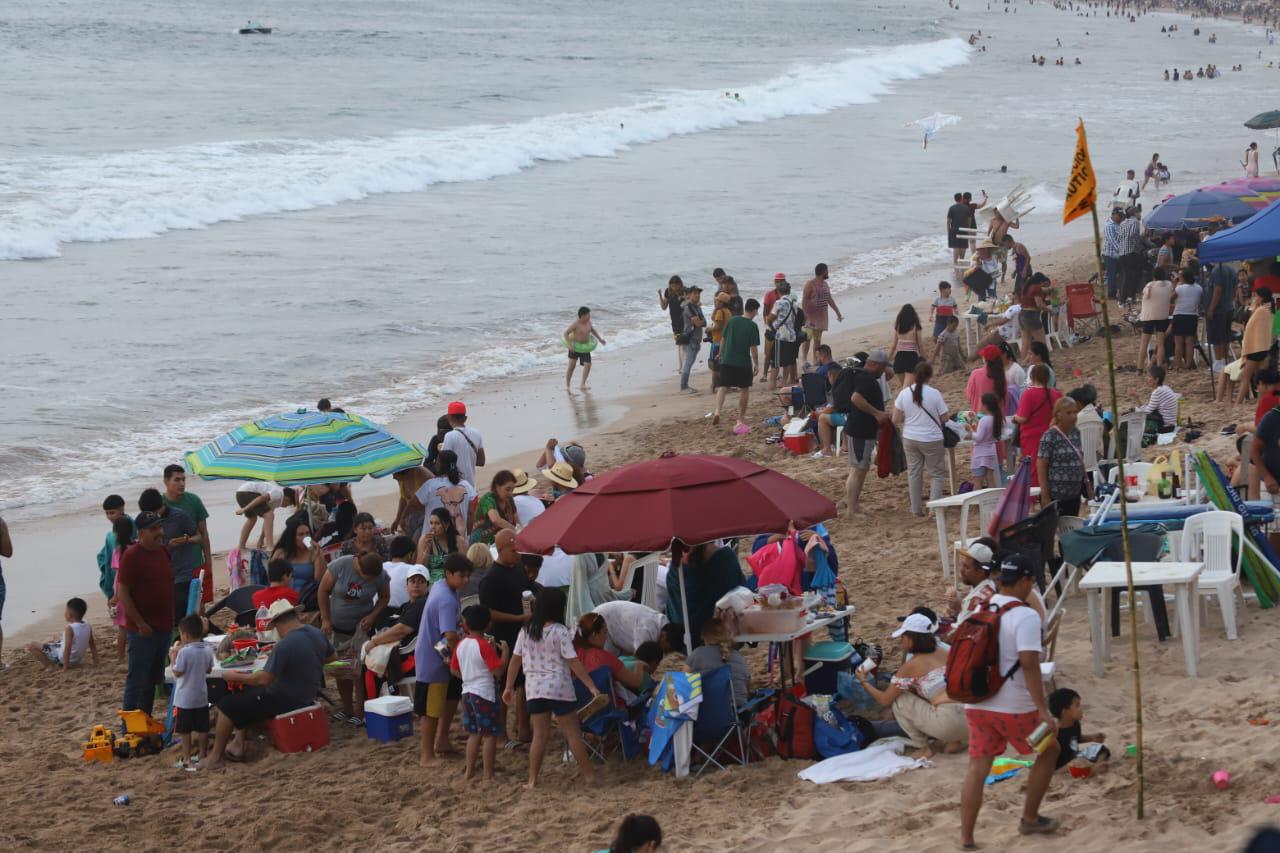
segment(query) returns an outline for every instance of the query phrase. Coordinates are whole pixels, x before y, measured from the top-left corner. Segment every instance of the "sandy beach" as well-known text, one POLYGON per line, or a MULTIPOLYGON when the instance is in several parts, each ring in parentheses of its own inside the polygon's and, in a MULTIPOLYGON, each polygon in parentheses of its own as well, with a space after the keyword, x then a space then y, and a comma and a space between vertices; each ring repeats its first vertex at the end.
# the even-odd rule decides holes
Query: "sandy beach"
MULTIPOLYGON (((442 0, 420 9, 371 0, 354 23, 348 9, 280 0, 275 40, 229 38, 225 11, 189 0, 135 14, 70 0, 42 11, 0 9, 0 44, 24 51, 2 103, 15 118, 0 210, 0 260, 14 285, 1 323, 0 507, 12 534, 0 675, 0 850, 257 850, 600 851, 626 813, 654 814, 665 831, 664 851, 935 853, 957 849, 966 754, 933 755, 931 765, 879 782, 817 785, 796 778, 811 762, 774 757, 682 780, 614 754, 586 784, 553 735, 536 791, 526 791, 528 752, 499 750, 493 783, 464 782, 460 719, 449 734, 456 752, 420 769, 417 737, 379 745, 358 728, 331 721, 331 745, 312 754, 281 754, 262 733, 250 737, 245 762, 188 774, 173 767, 178 754, 86 763, 80 749, 94 725, 117 726, 125 675, 93 562, 107 529, 98 504, 113 491, 135 512, 139 491, 159 484, 162 467, 239 422, 327 397, 411 440, 426 442, 450 399, 464 399, 489 455, 474 484, 482 494, 499 469, 532 469, 548 438, 580 443, 595 474, 667 453, 735 456, 778 471, 831 498, 839 515, 827 523, 854 613, 848 636, 884 646, 888 671, 903 661, 892 632, 915 605, 945 606, 935 521, 911 515, 906 477, 868 477, 858 512, 846 507, 847 457, 812 458, 766 442, 779 405, 764 385, 753 387, 746 436, 714 423, 705 343, 685 397, 656 291, 673 271, 712 292, 711 267, 722 263, 757 300, 780 268, 797 290, 823 260, 845 318, 823 337, 838 359, 891 344, 891 319, 909 301, 925 319, 939 279, 952 279, 941 222, 954 190, 1001 195, 1021 186, 1037 209, 1014 234, 1058 289, 1096 274, 1089 220, 1059 225, 1077 112, 1089 123, 1102 211, 1118 178, 1160 148, 1173 169, 1172 193, 1236 176, 1236 151, 1272 135, 1240 127, 1273 94, 1278 53, 1260 22, 1187 17, 1188 5, 1152 7, 1131 22, 1059 3, 962 4, 923 0, 859 9, 813 0, 764 5, 653 3, 608 9, 442 0), (101 663, 47 672, 22 647, 61 635, 64 600, 85 598, 101 663), (565 387, 560 335, 583 303, 612 343, 596 350, 590 390, 565 387), (1166 91, 1164 67, 1242 67, 1166 91), (964 114, 921 149, 918 119, 942 108, 964 114), (28 48, 30 33, 48 34, 47 54, 28 48)), ((1056 683, 1083 696, 1085 732, 1104 732, 1113 761, 1089 779, 1056 773, 1041 811, 1062 823, 1056 836, 1019 835, 1027 773, 988 787, 976 834, 986 851, 1238 851, 1262 825, 1279 826, 1280 696, 1280 616, 1249 601, 1229 642, 1216 601, 1203 612, 1198 677, 1188 677, 1182 644, 1137 621, 1144 717, 1146 819, 1137 820, 1134 686, 1126 617, 1102 678, 1094 673, 1085 594, 1069 597, 1056 643, 1056 683)), ((1210 372, 1169 373, 1199 438, 1144 450, 1144 457, 1203 448, 1224 467, 1237 456, 1229 425, 1252 426, 1255 404, 1213 403, 1210 372)), ((216 598, 228 591, 225 555, 240 533, 233 482, 188 479, 210 512, 216 598)), ((1111 407, 1104 340, 1098 336, 1052 353, 1059 391, 1091 383, 1111 407)), ((1150 392, 1134 363, 1139 341, 1112 302, 1119 408, 1129 410, 1150 392)), ((389 524, 397 510, 390 477, 352 484, 357 506, 389 524)), ((932 381, 953 411, 961 409, 970 362, 932 381)), ((755 686, 777 683, 765 648, 743 648, 755 686)))
MULTIPOLYGON (((595 849, 605 843, 616 820, 630 810, 659 815, 671 850, 817 850, 938 851, 955 849, 958 786, 966 764, 964 756, 936 756, 933 766, 880 783, 815 786, 794 777, 807 762, 766 761, 681 782, 661 775, 641 762, 606 764, 600 785, 590 790, 556 759, 549 761, 538 793, 519 791, 526 767, 524 755, 499 754, 497 783, 484 789, 461 786, 461 762, 453 758, 425 774, 416 767, 413 741, 375 747, 361 731, 334 726, 332 747, 311 755, 286 756, 255 743, 252 762, 215 773, 183 774, 158 758, 85 765, 77 744, 93 724, 113 718, 124 670, 108 649, 99 600, 93 601, 104 664, 65 675, 46 674, 20 658, 4 677, 5 702, 0 707, 0 755, 13 781, 0 795, 6 817, 0 839, 8 849, 48 849, 92 841, 96 849, 167 849, 172 838, 200 838, 199 847, 431 849, 446 851, 595 849), (313 779, 324 786, 312 808, 297 808, 299 795, 313 779), (114 809, 110 799, 127 791, 133 805, 114 809), (76 807, 49 810, 73 790, 76 807)), ((1199 678, 1186 677, 1180 643, 1157 643, 1151 626, 1140 625, 1147 750, 1147 818, 1133 818, 1134 760, 1119 757, 1107 774, 1084 781, 1056 776, 1043 809, 1065 824, 1060 836, 1027 841, 1015 833, 1023 782, 1015 779, 990 788, 978 830, 991 849, 1096 850, 1236 849, 1275 810, 1261 801, 1271 794, 1278 759, 1273 728, 1249 725, 1248 718, 1276 716, 1280 624, 1252 605, 1241 614, 1241 641, 1229 643, 1213 610, 1204 624, 1199 678), (1222 767, 1232 772, 1231 788, 1218 791, 1208 777, 1222 767)), ((868 481, 862 514, 840 516, 829 527, 842 557, 842 574, 857 608, 851 634, 885 644, 898 616, 917 604, 940 605, 943 591, 932 522, 908 520, 904 479, 868 481)), ((840 501, 847 468, 843 461, 800 458, 765 443, 760 428, 741 439, 705 420, 706 398, 679 399, 669 391, 635 399, 620 423, 578 435, 595 469, 604 470, 665 451, 734 454, 785 472, 840 501)), ((1085 698, 1087 730, 1102 730, 1116 753, 1133 740, 1132 684, 1122 643, 1103 679, 1092 675, 1083 596, 1069 602, 1058 645, 1059 685, 1070 685, 1085 698)), ((1098 340, 1053 354, 1063 384, 1103 383, 1104 347, 1098 340)), ((1215 433, 1246 413, 1216 408, 1195 388, 1188 412, 1206 433, 1197 443, 1224 460, 1231 441, 1215 433)), ((1059 282, 1087 279, 1093 261, 1084 245, 1044 258, 1040 266, 1059 282)), ((833 337, 836 354, 886 339, 882 324, 833 337)), ((935 383, 948 399, 961 398, 964 374, 951 374, 935 383)), ((774 408, 757 394, 750 412, 755 424, 774 408)), ((1122 396, 1139 393, 1135 374, 1118 376, 1122 396)), ((762 650, 749 654, 760 680, 766 677, 762 650)))

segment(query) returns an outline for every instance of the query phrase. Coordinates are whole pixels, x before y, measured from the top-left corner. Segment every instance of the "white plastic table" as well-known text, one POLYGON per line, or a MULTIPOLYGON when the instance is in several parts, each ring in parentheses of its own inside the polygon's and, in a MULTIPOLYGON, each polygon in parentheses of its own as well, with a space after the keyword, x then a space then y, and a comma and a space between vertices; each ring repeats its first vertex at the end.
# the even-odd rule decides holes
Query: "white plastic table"
POLYGON ((764 634, 738 634, 733 640, 738 643, 775 643, 783 645, 780 656, 781 683, 785 689, 788 680, 793 680, 793 659, 794 641, 808 634, 825 627, 837 621, 850 617, 855 611, 854 605, 848 605, 831 615, 812 619, 803 627, 792 632, 764 634))
POLYGON ((991 492, 1003 492, 1003 487, 980 489, 961 494, 952 495, 929 501, 926 506, 935 513, 935 520, 937 528, 939 549, 943 570, 943 578, 951 577, 952 569, 950 562, 950 546, 953 539, 947 532, 946 509, 961 509, 965 504, 991 492))
MULTIPOLYGON (((1196 678, 1199 655, 1199 635, 1198 578, 1205 565, 1201 562, 1133 562, 1132 567, 1135 588, 1154 585, 1172 587, 1176 601, 1177 614, 1188 675, 1196 678)), ((1079 587, 1088 592, 1088 608, 1093 655, 1093 670, 1098 677, 1105 677, 1105 663, 1109 655, 1110 630, 1109 625, 1110 589, 1127 587, 1124 562, 1096 562, 1079 583, 1079 587)))

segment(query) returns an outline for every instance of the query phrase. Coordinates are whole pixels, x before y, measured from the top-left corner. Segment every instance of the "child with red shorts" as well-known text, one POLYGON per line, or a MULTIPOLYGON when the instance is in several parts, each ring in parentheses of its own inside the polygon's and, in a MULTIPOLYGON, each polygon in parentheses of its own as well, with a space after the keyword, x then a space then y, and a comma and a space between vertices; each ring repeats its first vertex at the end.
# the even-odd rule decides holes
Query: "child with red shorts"
POLYGON ((490 625, 490 610, 478 604, 464 609, 461 615, 465 634, 453 653, 450 665, 453 675, 462 680, 463 725, 468 734, 465 776, 467 780, 473 779, 479 751, 483 740, 483 780, 490 781, 493 777, 497 738, 501 731, 495 679, 504 671, 511 651, 503 641, 492 640, 483 633, 490 625))

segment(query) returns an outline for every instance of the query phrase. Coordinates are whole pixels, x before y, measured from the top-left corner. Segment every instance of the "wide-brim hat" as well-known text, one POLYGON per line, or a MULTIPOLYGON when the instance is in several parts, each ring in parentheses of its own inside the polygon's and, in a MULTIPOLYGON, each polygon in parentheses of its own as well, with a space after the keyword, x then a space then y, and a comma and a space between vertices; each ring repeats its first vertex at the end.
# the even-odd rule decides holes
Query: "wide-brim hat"
POLYGON ((511 469, 515 479, 515 483, 513 487, 513 494, 526 494, 531 491, 536 487, 536 481, 528 476, 528 475, 523 469, 511 469))
POLYGON ((542 472, 543 476, 549 481, 557 485, 572 489, 577 487, 579 484, 573 476, 573 468, 568 462, 558 462, 542 472))
POLYGON ((268 624, 274 624, 276 620, 288 614, 300 615, 303 611, 303 605, 292 605, 287 599, 282 598, 272 602, 268 609, 268 624))
POLYGON ((999 247, 988 238, 984 238, 977 243, 974 250, 991 249, 993 250, 999 247))

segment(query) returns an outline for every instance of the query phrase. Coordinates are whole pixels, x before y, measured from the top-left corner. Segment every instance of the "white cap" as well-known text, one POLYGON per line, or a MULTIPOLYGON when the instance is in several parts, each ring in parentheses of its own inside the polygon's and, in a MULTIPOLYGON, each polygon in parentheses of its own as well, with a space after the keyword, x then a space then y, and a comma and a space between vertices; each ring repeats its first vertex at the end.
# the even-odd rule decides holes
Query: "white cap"
POLYGON ((901 626, 892 635, 893 638, 898 638, 907 632, 926 634, 931 634, 934 630, 933 624, 925 614, 913 613, 905 618, 901 626))

